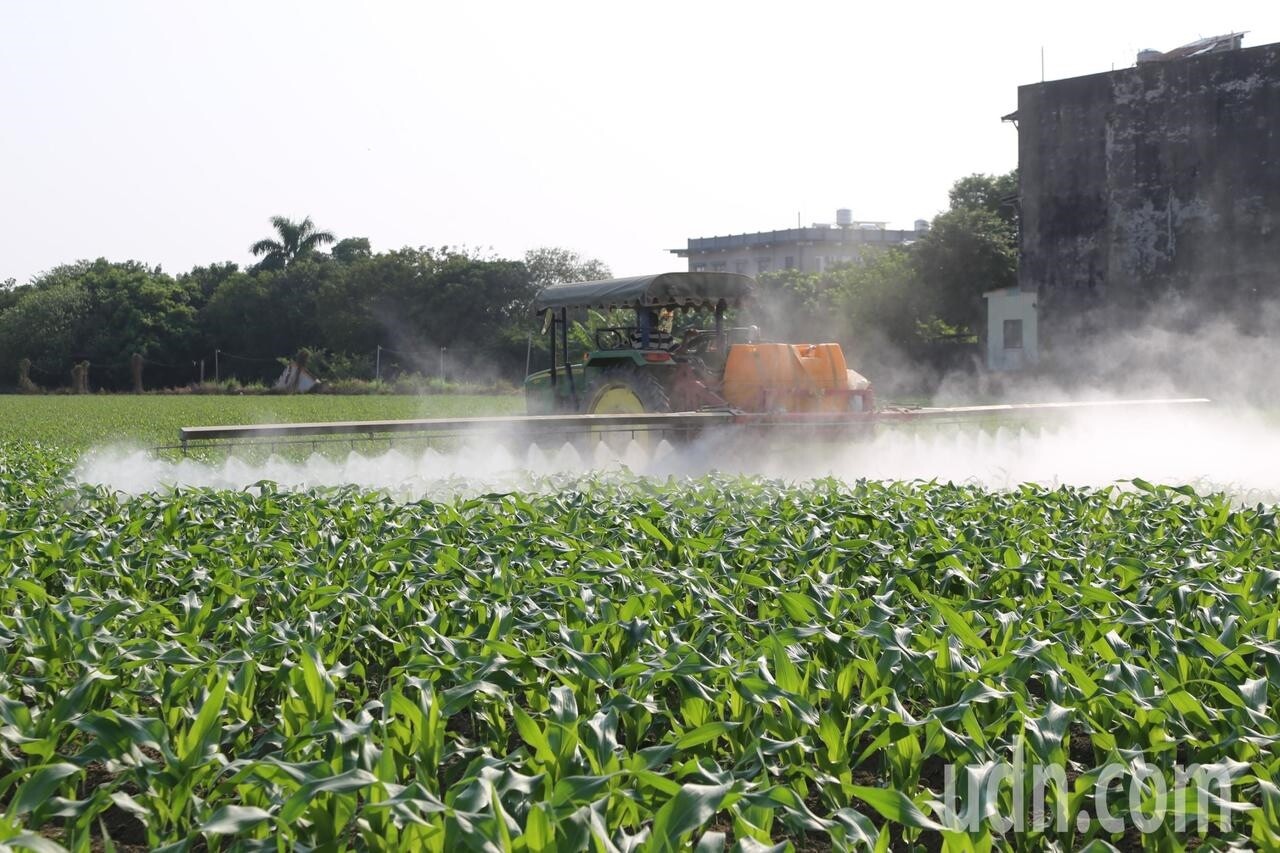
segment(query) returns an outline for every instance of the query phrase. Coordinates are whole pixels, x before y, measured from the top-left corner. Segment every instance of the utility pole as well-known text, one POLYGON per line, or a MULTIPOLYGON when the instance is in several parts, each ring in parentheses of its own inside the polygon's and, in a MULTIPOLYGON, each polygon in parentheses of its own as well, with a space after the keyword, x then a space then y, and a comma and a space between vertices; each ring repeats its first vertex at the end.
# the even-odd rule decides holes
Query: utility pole
POLYGON ((375 365, 375 381, 380 381, 380 359, 382 347, 378 345, 376 350, 375 365))
POLYGON ((220 383, 220 371, 219 360, 220 350, 215 348, 215 384, 220 383))
POLYGON ((442 346, 440 348, 440 376, 442 385, 445 381, 446 370, 445 369, 446 347, 442 346))

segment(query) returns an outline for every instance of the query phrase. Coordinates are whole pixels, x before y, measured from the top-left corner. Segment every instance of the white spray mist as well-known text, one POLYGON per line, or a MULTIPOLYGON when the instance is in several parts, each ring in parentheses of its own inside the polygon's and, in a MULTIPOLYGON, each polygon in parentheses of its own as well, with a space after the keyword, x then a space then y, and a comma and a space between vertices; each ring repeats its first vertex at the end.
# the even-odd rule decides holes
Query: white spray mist
POLYGON ((625 470, 644 477, 697 476, 714 471, 804 481, 816 478, 950 481, 1006 490, 1020 484, 1103 486, 1134 478, 1167 484, 1190 485, 1202 492, 1224 491, 1243 503, 1280 501, 1280 431, 1260 416, 1209 406, 1075 415, 1042 425, 1015 423, 980 428, 955 424, 879 428, 872 437, 836 440, 807 438, 804 432, 782 432, 763 440, 727 430, 685 443, 570 444, 526 445, 481 439, 447 451, 402 448, 374 453, 351 452, 342 458, 315 454, 299 462, 276 457, 254 464, 233 456, 217 463, 159 459, 144 451, 107 448, 86 454, 75 471, 76 480, 132 494, 185 486, 243 489, 265 479, 291 490, 352 484, 406 498, 481 493, 495 489, 537 488, 539 477, 625 470))

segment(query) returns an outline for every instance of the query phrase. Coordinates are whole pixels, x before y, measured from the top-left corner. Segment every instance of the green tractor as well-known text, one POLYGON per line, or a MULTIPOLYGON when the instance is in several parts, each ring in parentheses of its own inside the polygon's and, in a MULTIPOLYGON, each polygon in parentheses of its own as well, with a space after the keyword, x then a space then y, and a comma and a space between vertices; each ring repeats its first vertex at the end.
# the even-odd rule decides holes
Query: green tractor
POLYGON ((749 304, 755 283, 746 275, 715 272, 690 272, 554 285, 544 289, 533 301, 533 312, 544 319, 544 332, 550 336, 550 366, 525 378, 526 405, 529 415, 567 414, 602 415, 691 412, 714 409, 761 413, 870 411, 873 404, 869 382, 847 368, 838 344, 795 344, 761 343, 755 326, 726 328, 724 312, 749 304), (569 352, 569 311, 626 309, 635 311, 634 325, 595 328, 592 332, 594 345, 580 363, 572 363, 569 352), (672 336, 671 321, 677 311, 706 311, 714 317, 712 328, 686 330, 679 341, 672 336))
POLYGON ((550 340, 551 366, 528 376, 524 386, 528 414, 614 414, 691 411, 715 401, 707 396, 699 375, 722 368, 728 341, 752 339, 752 329, 724 329, 724 311, 741 306, 751 294, 753 281, 745 275, 700 272, 664 274, 621 279, 553 285, 540 292, 533 302, 533 312, 541 317, 550 340), (634 309, 635 325, 596 328, 592 331, 594 346, 578 364, 571 363, 569 352, 569 312, 578 309, 621 309, 634 309), (676 310, 713 310, 715 329, 688 333, 677 345, 664 318, 676 310))

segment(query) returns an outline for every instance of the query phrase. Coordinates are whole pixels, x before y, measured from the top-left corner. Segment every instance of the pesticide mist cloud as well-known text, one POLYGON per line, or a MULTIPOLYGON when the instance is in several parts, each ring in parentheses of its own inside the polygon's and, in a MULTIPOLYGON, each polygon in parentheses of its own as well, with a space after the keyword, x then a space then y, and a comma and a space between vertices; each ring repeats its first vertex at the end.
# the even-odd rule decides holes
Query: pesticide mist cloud
POLYGON ((676 446, 665 441, 647 447, 633 441, 616 449, 601 443, 582 450, 567 443, 545 447, 478 441, 447 452, 405 448, 292 461, 276 457, 253 463, 234 457, 214 463, 158 459, 143 451, 104 449, 85 455, 75 473, 76 480, 134 494, 187 486, 243 489, 267 479, 288 490, 350 485, 380 491, 405 500, 467 496, 498 490, 541 490, 550 487, 549 476, 563 489, 565 475, 614 475, 680 479, 715 472, 761 476, 799 482, 830 476, 850 483, 859 479, 952 481, 1005 490, 1021 484, 1103 486, 1134 478, 1172 485, 1190 485, 1201 492, 1224 491, 1241 503, 1280 502, 1280 431, 1260 417, 1242 411, 1197 407, 1132 413, 1094 413, 1044 425, 1007 425, 992 429, 957 425, 881 428, 873 438, 835 442, 801 442, 798 434, 776 436, 769 441, 744 439, 739 435, 713 435, 676 446))

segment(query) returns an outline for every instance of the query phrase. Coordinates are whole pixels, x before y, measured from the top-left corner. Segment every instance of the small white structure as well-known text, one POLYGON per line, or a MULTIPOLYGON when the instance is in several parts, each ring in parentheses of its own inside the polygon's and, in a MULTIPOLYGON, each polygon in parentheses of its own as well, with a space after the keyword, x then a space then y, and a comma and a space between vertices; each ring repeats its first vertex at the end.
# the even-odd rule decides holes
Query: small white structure
POLYGON ((988 316, 986 365, 990 371, 1016 371, 1035 365, 1038 360, 1038 343, 1036 301, 1037 294, 1015 286, 984 292, 987 303, 988 316))
POLYGON ((291 361, 276 382, 274 388, 283 391, 299 393, 305 393, 313 389, 318 383, 318 379, 304 367, 300 368, 296 361, 291 361))

